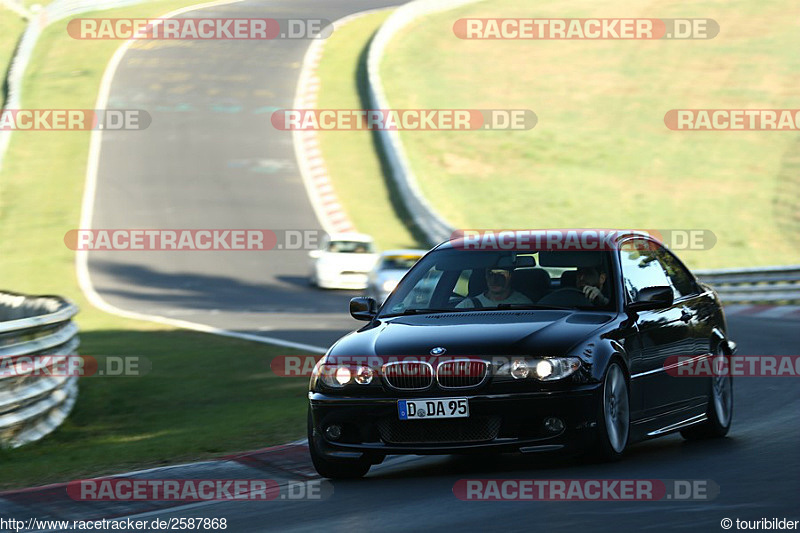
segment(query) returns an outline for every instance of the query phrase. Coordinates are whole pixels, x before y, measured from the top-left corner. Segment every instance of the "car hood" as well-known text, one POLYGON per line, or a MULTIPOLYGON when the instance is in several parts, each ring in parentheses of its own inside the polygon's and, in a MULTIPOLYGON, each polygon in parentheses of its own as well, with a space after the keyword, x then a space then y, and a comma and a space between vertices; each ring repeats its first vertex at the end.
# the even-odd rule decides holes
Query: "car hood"
POLYGON ((378 355, 382 356, 429 355, 434 346, 445 348, 447 356, 468 355, 562 355, 615 317, 612 313, 550 310, 534 310, 530 311, 490 311, 449 313, 391 318, 379 321, 376 325, 363 329, 340 340, 331 352, 337 355, 378 355))

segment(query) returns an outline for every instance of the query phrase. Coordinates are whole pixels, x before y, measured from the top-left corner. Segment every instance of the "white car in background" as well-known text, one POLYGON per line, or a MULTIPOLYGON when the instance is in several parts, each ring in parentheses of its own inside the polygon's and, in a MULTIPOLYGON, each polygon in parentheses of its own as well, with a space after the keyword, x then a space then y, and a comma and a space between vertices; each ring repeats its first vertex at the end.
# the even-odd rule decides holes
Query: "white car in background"
POLYGON ((379 305, 386 299, 409 269, 421 258, 426 254, 428 250, 414 249, 388 250, 382 253, 375 267, 370 274, 367 290, 367 296, 375 299, 379 305))
POLYGON ((320 248, 309 252, 311 261, 310 283, 321 288, 332 289, 351 289, 359 290, 367 288, 368 276, 378 259, 373 240, 369 235, 357 233, 339 233, 323 236, 320 248))

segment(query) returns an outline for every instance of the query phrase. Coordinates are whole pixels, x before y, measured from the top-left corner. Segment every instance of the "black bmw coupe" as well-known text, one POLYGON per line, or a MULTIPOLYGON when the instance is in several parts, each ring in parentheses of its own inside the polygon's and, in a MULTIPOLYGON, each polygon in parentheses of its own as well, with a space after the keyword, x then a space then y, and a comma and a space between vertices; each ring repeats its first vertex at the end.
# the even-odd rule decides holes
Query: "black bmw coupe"
POLYGON ((317 365, 310 381, 308 423, 309 448, 313 462, 320 475, 331 478, 361 477, 388 454, 442 454, 487 451, 528 453, 567 450, 589 453, 606 460, 620 458, 630 443, 679 431, 686 438, 722 437, 729 431, 733 408, 733 388, 730 376, 682 375, 680 366, 732 356, 736 345, 729 339, 721 303, 713 290, 699 281, 670 250, 650 235, 615 233, 610 246, 587 250, 523 247, 466 249, 463 240, 452 240, 435 247, 409 271, 380 309, 372 298, 354 298, 350 304, 351 316, 368 324, 336 342, 317 365))

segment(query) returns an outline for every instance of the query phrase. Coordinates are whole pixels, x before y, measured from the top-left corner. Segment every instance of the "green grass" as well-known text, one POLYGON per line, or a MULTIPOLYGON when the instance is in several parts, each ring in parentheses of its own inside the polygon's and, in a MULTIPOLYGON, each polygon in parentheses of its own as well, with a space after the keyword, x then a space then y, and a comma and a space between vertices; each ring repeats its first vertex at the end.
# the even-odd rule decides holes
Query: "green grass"
POLYGON ((403 132, 401 136, 424 193, 454 226, 472 228, 517 228, 600 227, 677 229, 700 228, 713 230, 719 241, 711 251, 680 252, 693 268, 797 263, 800 226, 798 218, 798 132, 673 132, 662 123, 665 112, 674 108, 800 108, 796 88, 800 83, 800 37, 789 14, 796 11, 792 0, 763 3, 745 0, 724 3, 708 1, 634 5, 616 0, 561 2, 546 0, 528 8, 513 0, 492 0, 427 18, 408 27, 390 45, 381 69, 392 108, 532 108, 540 123, 531 131, 403 132), (708 41, 464 41, 452 35, 453 20, 464 17, 710 17, 721 25, 720 35, 708 41))
MULTIPOLYGON (((384 170, 375 144, 376 140, 372 131, 321 131, 319 135, 321 150, 336 193, 353 223, 359 230, 371 234, 382 249, 417 247, 422 240, 409 230, 407 215, 393 190, 391 182, 384 170)), ((360 109, 368 107, 365 90, 365 52, 370 39, 389 13, 380 12, 361 17, 336 30, 326 43, 318 72, 320 83, 318 107, 324 109, 360 109)))
MULTIPOLYGON (((72 252, 62 243, 65 232, 78 227, 89 143, 89 132, 15 132, 0 178, 0 277, 4 289, 35 294, 57 293, 75 301, 83 308, 76 321, 81 328, 81 354, 142 355, 152 362, 152 372, 141 378, 85 378, 80 380, 80 394, 72 415, 55 433, 38 442, 0 453, 0 488, 20 487, 204 458, 285 442, 305 435, 306 379, 279 378, 270 373, 269 362, 274 355, 294 353, 286 349, 196 333, 107 315, 91 307, 77 287, 72 252)), ((33 108, 93 108, 104 68, 120 41, 77 41, 70 38, 61 24, 53 24, 43 34, 25 79, 23 106, 33 108)), ((104 13, 111 17, 153 17, 193 2, 186 1, 154 2, 104 13)))
POLYGON ((303 398, 308 378, 281 378, 271 372, 269 364, 272 355, 291 352, 281 348, 181 331, 145 331, 133 324, 120 324, 121 329, 95 327, 81 332, 82 353, 146 356, 152 366, 151 372, 141 377, 89 377, 81 379, 78 403, 67 421, 54 433, 40 441, 17 449, 0 451, 0 489, 54 482, 202 459, 294 440, 304 434, 306 403, 303 398))
MULTIPOLYGON (((4 7, 0 7, 0 78, 4 84, 13 54, 26 26, 25 21, 18 15, 14 12, 4 7)), ((0 93, 0 107, 4 106, 6 89, 4 85, 0 93)))

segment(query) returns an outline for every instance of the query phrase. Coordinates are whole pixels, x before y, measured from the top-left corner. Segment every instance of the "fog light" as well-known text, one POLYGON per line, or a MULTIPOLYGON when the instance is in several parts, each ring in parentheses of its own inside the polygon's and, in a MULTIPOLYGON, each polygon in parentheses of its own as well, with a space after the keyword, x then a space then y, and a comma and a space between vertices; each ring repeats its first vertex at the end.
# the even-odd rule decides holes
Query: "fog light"
POLYGON ((330 440, 338 440, 341 436, 341 426, 334 424, 329 426, 325 430, 325 436, 330 440))
POLYGON ((512 376, 516 379, 524 379, 528 377, 530 370, 525 360, 514 360, 512 363, 510 372, 512 376))
POLYGON ((564 422, 560 418, 554 417, 550 417, 545 419, 544 423, 545 427, 549 432, 554 433, 560 433, 564 428, 564 422))
POLYGON ((366 366, 362 366, 357 369, 355 376, 356 383, 363 385, 367 385, 372 381, 374 374, 373 370, 369 367, 366 366))

